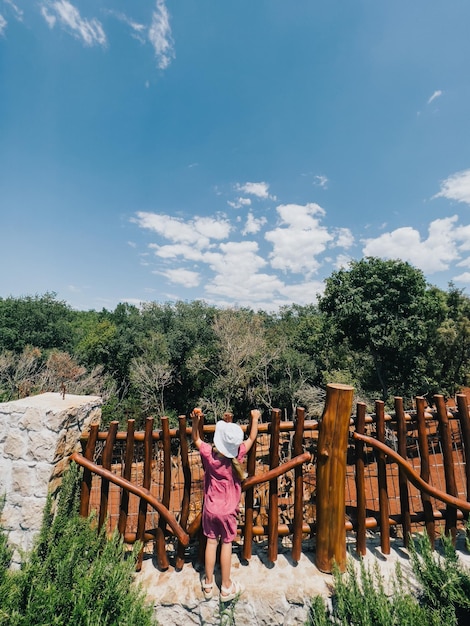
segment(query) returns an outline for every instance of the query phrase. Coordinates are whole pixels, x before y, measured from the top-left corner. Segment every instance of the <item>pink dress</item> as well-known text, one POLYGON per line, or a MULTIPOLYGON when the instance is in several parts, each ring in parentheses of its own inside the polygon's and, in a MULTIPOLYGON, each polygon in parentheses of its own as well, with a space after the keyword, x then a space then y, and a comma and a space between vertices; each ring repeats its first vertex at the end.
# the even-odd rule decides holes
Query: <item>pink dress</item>
MULTIPOLYGON (((218 454, 209 443, 202 442, 199 449, 205 473, 204 480, 204 501, 202 519, 202 523, 204 535, 210 538, 220 538, 225 544, 233 541, 237 534, 237 517, 241 494, 241 482, 232 467, 231 459, 218 454)), ((246 453, 245 443, 243 443, 239 446, 237 460, 242 463, 246 453)))

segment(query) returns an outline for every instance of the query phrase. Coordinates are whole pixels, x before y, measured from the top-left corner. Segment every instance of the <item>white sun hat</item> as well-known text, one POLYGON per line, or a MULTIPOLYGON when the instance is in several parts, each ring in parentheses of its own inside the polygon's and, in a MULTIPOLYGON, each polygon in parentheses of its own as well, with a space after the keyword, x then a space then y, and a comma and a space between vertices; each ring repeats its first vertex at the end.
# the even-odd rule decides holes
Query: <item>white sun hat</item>
POLYGON ((242 428, 237 424, 221 420, 217 422, 214 437, 214 444, 219 452, 228 458, 237 458, 239 446, 243 441, 244 436, 242 428))

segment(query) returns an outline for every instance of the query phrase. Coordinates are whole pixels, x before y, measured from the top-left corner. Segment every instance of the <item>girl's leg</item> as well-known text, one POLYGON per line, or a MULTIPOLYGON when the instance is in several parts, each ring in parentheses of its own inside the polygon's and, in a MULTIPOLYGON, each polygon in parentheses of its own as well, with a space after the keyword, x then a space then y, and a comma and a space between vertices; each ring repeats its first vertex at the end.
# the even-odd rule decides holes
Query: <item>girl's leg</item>
POLYGON ((217 552, 218 540, 211 538, 207 538, 206 548, 205 553, 205 581, 209 584, 213 582, 213 578, 217 552))
POLYGON ((220 562, 222 582, 222 586, 228 589, 230 588, 232 584, 230 576, 231 572, 232 546, 232 542, 226 543, 221 542, 221 546, 220 557, 220 562))

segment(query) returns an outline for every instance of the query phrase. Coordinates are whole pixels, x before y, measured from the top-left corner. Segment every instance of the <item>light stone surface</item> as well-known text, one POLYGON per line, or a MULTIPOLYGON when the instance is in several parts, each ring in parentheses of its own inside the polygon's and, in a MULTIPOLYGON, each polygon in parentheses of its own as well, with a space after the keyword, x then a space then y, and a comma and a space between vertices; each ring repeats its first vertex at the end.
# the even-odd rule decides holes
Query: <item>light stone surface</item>
POLYGON ((82 433, 88 430, 93 423, 100 423, 102 400, 96 396, 82 396, 54 393, 45 393, 40 395, 0 404, 0 497, 5 495, 5 504, 0 520, 0 525, 8 534, 8 541, 14 549, 13 566, 21 564, 21 553, 29 551, 40 528, 48 493, 55 493, 73 452, 80 449, 79 439, 82 433))
MULTIPOLYGON (((232 578, 245 588, 238 601, 226 604, 227 612, 233 611, 233 620, 221 618, 219 601, 216 588, 214 598, 208 601, 204 600, 201 589, 202 572, 189 561, 180 572, 171 567, 165 572, 159 571, 150 555, 144 559, 142 571, 136 575, 136 581, 142 584, 150 601, 154 604, 155 615, 160 624, 167 626, 179 626, 183 624, 210 625, 230 624, 236 626, 304 626, 307 619, 310 600, 319 594, 328 603, 332 590, 333 576, 320 572, 315 565, 314 546, 306 547, 298 564, 293 564, 288 551, 280 552, 274 565, 268 564, 265 549, 254 546, 253 556, 248 564, 243 565, 235 549, 232 558, 232 578)), ((404 577, 414 585, 409 556, 400 539, 392 539, 390 555, 385 555, 381 552, 379 535, 371 534, 367 541, 367 552, 364 558, 365 567, 371 571, 377 564, 387 593, 393 593, 393 581, 397 564, 399 564, 404 577)), ((458 536, 457 552, 464 567, 470 570, 470 555, 465 547, 465 532, 458 536)), ((360 560, 355 551, 355 539, 351 536, 348 540, 348 555, 358 571, 360 560)), ((220 574, 216 568, 216 582, 220 584, 220 574)))

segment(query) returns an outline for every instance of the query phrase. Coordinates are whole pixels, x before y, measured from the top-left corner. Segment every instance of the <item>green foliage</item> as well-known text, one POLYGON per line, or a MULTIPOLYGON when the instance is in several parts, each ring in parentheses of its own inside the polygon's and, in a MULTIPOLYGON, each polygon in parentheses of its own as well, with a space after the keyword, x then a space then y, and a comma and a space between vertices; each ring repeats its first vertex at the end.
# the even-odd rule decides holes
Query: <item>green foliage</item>
POLYGON ((47 293, 41 296, 27 296, 20 298, 9 297, 4 299, 0 297, 0 352, 6 349, 20 354, 27 345, 42 349, 50 349, 55 348, 67 351, 71 346, 73 333, 71 327, 72 312, 70 308, 65 302, 56 300, 56 293, 47 293))
POLYGON ((351 559, 343 576, 336 568, 334 574, 334 594, 331 607, 327 608, 325 604, 321 599, 317 598, 311 603, 309 622, 309 626, 323 626, 332 622, 339 624, 359 626, 413 626, 438 624, 437 619, 431 622, 425 608, 421 607, 410 594, 405 591, 403 580, 398 568, 393 583, 393 593, 389 596, 386 592, 383 579, 380 573, 378 565, 370 571, 360 560, 358 574, 351 559))
POLYGON ((415 543, 410 544, 410 552, 414 573, 422 588, 422 599, 425 604, 437 609, 444 607, 455 610, 461 624, 470 624, 470 572, 462 566, 450 537, 444 535, 441 539, 443 554, 432 550, 427 533, 418 537, 415 543))
POLYGON ((79 517, 77 511, 80 478, 78 468, 74 464, 65 477, 56 514, 52 515, 50 498, 46 508, 40 534, 34 549, 20 571, 15 572, 5 571, 6 560, 0 541, 0 561, 3 566, 0 578, 0 624, 10 626, 61 625, 72 624, 76 626, 146 626, 152 624, 152 607, 146 603, 143 591, 133 584, 135 561, 139 545, 127 559, 125 547, 118 536, 114 535, 108 540, 104 532, 98 533, 93 520, 79 517))
POLYGON ((312 599, 307 626, 324 626, 331 624, 362 626, 438 626, 444 623, 448 626, 467 626, 470 622, 470 573, 461 563, 450 538, 442 537, 442 555, 432 549, 426 533, 417 537, 414 543, 410 541, 410 551, 413 576, 416 582, 412 586, 404 580, 398 564, 394 576, 388 581, 389 589, 385 588, 384 581, 377 563, 374 568, 367 570, 362 559, 356 567, 352 558, 348 562, 346 574, 341 574, 336 568, 333 574, 334 580, 334 591, 328 605, 320 595, 312 599))
POLYGON ((401 395, 417 394, 425 378, 429 352, 429 347, 436 332, 446 315, 446 304, 439 291, 428 287, 421 271, 404 262, 396 260, 383 261, 377 258, 369 257, 358 261, 351 262, 349 269, 336 271, 327 279, 325 292, 319 301, 320 310, 330 317, 337 342, 344 340, 356 351, 363 352, 371 357, 374 368, 368 386, 374 387, 373 376, 382 392, 382 399, 387 400, 390 393, 401 395))

